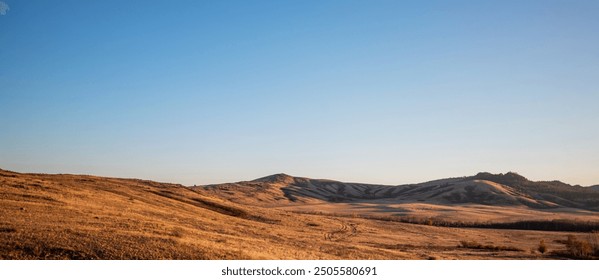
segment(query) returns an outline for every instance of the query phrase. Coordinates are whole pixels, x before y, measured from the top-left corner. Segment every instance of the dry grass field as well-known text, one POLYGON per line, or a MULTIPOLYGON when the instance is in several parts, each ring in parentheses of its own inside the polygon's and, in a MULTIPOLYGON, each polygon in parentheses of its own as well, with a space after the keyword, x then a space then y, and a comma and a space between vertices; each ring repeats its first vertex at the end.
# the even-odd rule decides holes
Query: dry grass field
MULTIPOLYGON (((597 234, 586 232, 570 232, 437 226, 433 223, 416 224, 394 220, 398 213, 409 213, 403 216, 456 219, 464 212, 464 220, 475 221, 476 213, 486 220, 514 214, 517 219, 535 216, 542 218, 572 218, 581 221, 596 220, 598 214, 591 208, 526 208, 516 199, 498 205, 486 204, 434 204, 427 201, 392 201, 399 190, 391 192, 382 201, 359 200, 357 194, 344 201, 323 201, 324 195, 315 191, 313 196, 302 195, 301 186, 278 178, 237 184, 195 188, 135 179, 121 179, 79 175, 24 174, 0 170, 0 259, 542 259, 593 258, 597 250, 597 234), (285 188, 296 187, 295 193, 285 188), (257 189, 251 189, 244 185, 252 185, 257 189), (367 214, 379 217, 366 218, 367 214)), ((472 193, 477 191, 463 187, 450 191, 472 193)), ((513 190, 497 185, 505 191, 497 195, 513 194, 513 190)), ((548 201, 531 198, 531 205, 548 201)), ((338 189, 328 189, 339 194, 338 189)), ((381 192, 384 187, 375 187, 381 192)))

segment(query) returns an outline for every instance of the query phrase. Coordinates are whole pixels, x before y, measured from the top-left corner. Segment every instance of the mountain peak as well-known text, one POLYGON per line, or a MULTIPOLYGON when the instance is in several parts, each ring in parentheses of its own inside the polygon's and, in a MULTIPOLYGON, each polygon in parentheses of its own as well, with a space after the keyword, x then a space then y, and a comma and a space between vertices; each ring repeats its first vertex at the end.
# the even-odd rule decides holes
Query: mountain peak
POLYGON ((511 171, 510 172, 503 174, 504 173, 494 174, 486 172, 481 172, 477 174, 472 178, 491 181, 502 184, 507 185, 513 186, 514 185, 518 185, 524 182, 528 182, 529 180, 523 176, 511 171))
POLYGON ((527 181, 529 180, 525 177, 515 172, 511 172, 511 171, 502 176, 506 177, 504 178, 509 178, 514 180, 523 181, 527 181))
POLYGON ((253 180, 251 181, 254 182, 277 183, 290 183, 294 181, 295 177, 289 175, 284 173, 277 173, 279 174, 275 174, 263 177, 253 180))

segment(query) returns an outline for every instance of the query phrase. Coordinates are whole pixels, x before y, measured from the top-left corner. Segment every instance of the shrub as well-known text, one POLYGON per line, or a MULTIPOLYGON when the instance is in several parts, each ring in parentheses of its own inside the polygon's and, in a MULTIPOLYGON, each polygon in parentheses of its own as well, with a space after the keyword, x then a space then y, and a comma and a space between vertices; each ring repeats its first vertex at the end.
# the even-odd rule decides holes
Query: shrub
POLYGON ((185 232, 183 228, 179 227, 176 227, 172 229, 170 233, 171 236, 179 238, 183 237, 185 232))
POLYGON ((567 252, 572 256, 578 258, 587 258, 594 254, 593 249, 590 243, 586 241, 582 240, 578 240, 575 236, 571 235, 567 235, 567 239, 565 242, 567 252))
POLYGON ((547 248, 544 240, 540 240, 538 248, 538 251, 542 254, 544 254, 547 250, 547 248))
POLYGON ((593 255, 596 257, 599 257, 599 232, 594 232, 590 234, 588 239, 589 239, 590 246, 591 246, 593 251, 593 255))
POLYGON ((462 248, 477 249, 481 250, 500 251, 523 251, 522 249, 511 246, 505 246, 485 245, 481 244, 475 241, 466 241, 462 240, 458 246, 458 248, 462 248))

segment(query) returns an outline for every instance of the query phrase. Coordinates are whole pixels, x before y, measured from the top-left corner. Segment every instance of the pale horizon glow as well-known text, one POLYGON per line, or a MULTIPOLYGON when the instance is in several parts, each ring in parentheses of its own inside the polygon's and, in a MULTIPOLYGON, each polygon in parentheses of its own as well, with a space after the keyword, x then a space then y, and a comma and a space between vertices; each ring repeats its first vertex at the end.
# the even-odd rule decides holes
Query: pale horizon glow
POLYGON ((194 185, 250 180, 277 173, 352 182, 398 185, 452 177, 470 176, 480 172, 503 173, 514 171, 532 180, 554 180, 586 186, 599 184, 599 31, 599 1, 254 1, 27 1, 3 0, 11 8, 0 20, 0 168, 20 172, 86 174, 114 177, 137 178, 194 185))

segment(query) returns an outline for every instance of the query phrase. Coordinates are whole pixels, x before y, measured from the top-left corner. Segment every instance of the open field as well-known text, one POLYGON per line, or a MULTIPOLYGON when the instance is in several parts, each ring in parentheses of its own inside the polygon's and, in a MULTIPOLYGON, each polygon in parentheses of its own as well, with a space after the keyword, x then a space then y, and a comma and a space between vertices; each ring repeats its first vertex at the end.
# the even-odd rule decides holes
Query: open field
MULTIPOLYGON (((410 213, 413 217, 455 219, 464 212, 464 220, 475 221, 509 216, 515 220, 528 217, 588 220, 598 220, 591 206, 584 208, 529 208, 507 204, 498 206, 470 204, 448 205, 422 203, 390 204, 383 207, 382 202, 327 202, 314 197, 299 197, 293 202, 264 194, 287 191, 277 187, 280 181, 256 185, 264 188, 264 192, 249 192, 255 196, 241 196, 233 190, 214 187, 206 189, 191 188, 179 185, 132 179, 121 179, 79 175, 23 174, 0 170, 0 259, 7 259, 558 259, 576 257, 565 252, 568 238, 596 246, 596 233, 468 228, 458 228, 400 222, 392 220, 364 218, 360 215, 373 214, 391 217, 400 212, 410 213), (547 247, 543 255, 538 249, 541 239, 547 247), (387 206, 393 210, 384 212, 387 206)), ((538 198, 530 203, 550 203, 538 198)), ((237 190, 248 191, 238 184, 237 190)), ((589 255, 577 257, 593 258, 589 255)))

